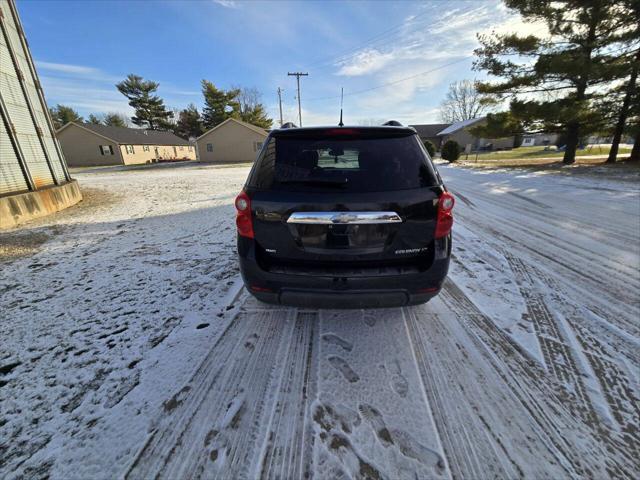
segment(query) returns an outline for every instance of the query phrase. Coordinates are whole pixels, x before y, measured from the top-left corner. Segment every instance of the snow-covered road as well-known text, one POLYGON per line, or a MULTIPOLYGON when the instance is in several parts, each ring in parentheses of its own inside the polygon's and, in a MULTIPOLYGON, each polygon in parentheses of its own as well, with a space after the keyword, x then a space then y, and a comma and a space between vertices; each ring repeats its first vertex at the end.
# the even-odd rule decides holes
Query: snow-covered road
POLYGON ((637 183, 522 171, 489 171, 440 166, 441 174, 457 198, 454 255, 449 278, 441 295, 424 306, 396 309, 346 311, 297 309, 259 304, 242 289, 235 260, 235 234, 232 201, 245 179, 248 167, 221 167, 183 164, 131 169, 115 168, 86 170, 76 175, 88 197, 80 206, 15 231, 0 233, 0 477, 5 478, 316 478, 638 478, 640 471, 640 190, 637 183))

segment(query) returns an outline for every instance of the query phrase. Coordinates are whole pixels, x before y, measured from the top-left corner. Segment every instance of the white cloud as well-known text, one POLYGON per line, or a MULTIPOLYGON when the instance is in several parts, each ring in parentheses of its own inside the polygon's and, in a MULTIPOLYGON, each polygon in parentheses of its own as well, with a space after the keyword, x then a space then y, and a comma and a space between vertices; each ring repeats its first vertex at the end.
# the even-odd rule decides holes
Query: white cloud
POLYGON ((228 8, 238 8, 238 3, 234 0, 213 0, 213 2, 223 7, 228 8))
POLYGON ((94 75, 99 73, 99 70, 93 67, 84 66, 78 65, 57 63, 40 61, 36 61, 36 65, 39 70, 45 70, 65 73, 77 75, 94 75))
POLYGON ((95 113, 114 112, 123 113, 130 116, 132 110, 128 105, 126 99, 113 87, 109 89, 98 84, 92 83, 88 85, 86 81, 71 79, 46 76, 41 75, 40 78, 43 84, 43 90, 47 99, 49 106, 53 106, 57 104, 67 105, 79 110, 81 114, 95 113))
POLYGON ((375 49, 368 49, 360 52, 348 62, 343 62, 340 69, 337 73, 337 75, 348 76, 356 76, 370 74, 380 70, 390 63, 394 58, 393 54, 389 53, 382 53, 375 49))
POLYGON ((414 71, 426 70, 428 66, 435 65, 437 60, 451 60, 457 57, 471 55, 476 43, 475 32, 480 28, 485 27, 494 16, 488 7, 482 6, 466 11, 455 9, 449 10, 434 21, 431 16, 423 17, 416 15, 407 18, 399 31, 391 37, 383 37, 373 43, 383 42, 383 45, 360 50, 339 60, 335 65, 338 69, 337 75, 353 76, 371 74, 386 68, 409 62, 414 66, 414 71), (418 22, 418 16, 424 21, 418 22))
POLYGON ((38 60, 35 61, 37 70, 46 72, 50 75, 54 75, 58 77, 67 77, 99 82, 115 83, 123 79, 122 77, 108 74, 98 68, 90 66, 49 62, 38 60))
MULTIPOLYGON (((406 19, 399 31, 373 42, 369 46, 337 59, 334 64, 335 74, 345 78, 345 110, 357 111, 359 118, 378 118, 384 116, 406 122, 437 121, 437 108, 449 83, 458 80, 484 77, 484 72, 472 72, 471 66, 474 59, 473 50, 479 46, 477 33, 488 33, 495 31, 500 33, 513 32, 521 34, 540 33, 544 31, 544 24, 525 22, 519 17, 511 14, 499 1, 466 8, 452 7, 444 12, 440 9, 427 9, 406 19), (357 84, 350 89, 350 84, 357 80, 357 84)), ((323 104, 319 101, 311 105, 321 108, 323 104)))

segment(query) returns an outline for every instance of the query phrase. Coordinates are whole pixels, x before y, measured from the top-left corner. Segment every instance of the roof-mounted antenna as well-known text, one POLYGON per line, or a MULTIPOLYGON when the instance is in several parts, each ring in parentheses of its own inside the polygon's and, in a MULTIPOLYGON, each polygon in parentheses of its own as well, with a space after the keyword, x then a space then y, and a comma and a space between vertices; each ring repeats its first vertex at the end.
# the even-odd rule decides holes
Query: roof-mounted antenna
POLYGON ((340 115, 340 120, 338 125, 341 127, 344 126, 343 119, 343 87, 341 87, 341 96, 340 115))

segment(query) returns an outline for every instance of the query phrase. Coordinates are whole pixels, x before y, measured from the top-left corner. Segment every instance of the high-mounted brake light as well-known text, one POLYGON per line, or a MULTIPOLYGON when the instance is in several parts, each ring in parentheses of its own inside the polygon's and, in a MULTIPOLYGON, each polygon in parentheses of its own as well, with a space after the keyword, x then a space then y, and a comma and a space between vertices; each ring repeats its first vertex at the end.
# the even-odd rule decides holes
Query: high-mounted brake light
POLYGON ((353 135, 359 133, 359 131, 355 129, 345 128, 338 128, 336 129, 330 129, 323 131, 327 135, 333 136, 342 135, 353 135))
POLYGON ((453 223, 453 217, 452 212, 455 202, 454 196, 447 192, 443 192, 440 196, 438 200, 437 217, 435 233, 435 238, 437 239, 447 236, 451 231, 453 223))
POLYGON ((240 236, 248 238, 254 238, 253 225, 251 211, 251 202, 246 192, 242 191, 235 200, 235 205, 237 213, 236 220, 237 231, 240 236))

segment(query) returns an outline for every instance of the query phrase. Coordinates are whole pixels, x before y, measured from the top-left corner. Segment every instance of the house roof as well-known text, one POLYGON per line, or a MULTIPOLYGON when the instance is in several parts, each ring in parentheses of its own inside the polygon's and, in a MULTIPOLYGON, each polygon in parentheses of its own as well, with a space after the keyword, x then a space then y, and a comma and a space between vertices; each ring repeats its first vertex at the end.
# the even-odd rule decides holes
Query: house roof
POLYGON ((168 131, 163 131, 129 128, 117 127, 95 124, 81 123, 71 122, 60 129, 59 132, 72 124, 90 131, 103 137, 110 139, 116 143, 121 144, 144 145, 190 145, 188 141, 183 139, 168 131))
POLYGON ((435 137, 441 131, 451 125, 447 123, 442 124, 428 124, 410 125, 410 127, 413 127, 417 132, 420 137, 435 137))
POLYGON ((234 122, 243 126, 249 129, 266 137, 269 134, 266 130, 251 124, 230 117, 224 121, 212 128, 207 131, 195 140, 199 140, 206 136, 215 130, 216 130, 231 122, 234 122))
POLYGON ((485 117, 477 117, 479 118, 470 119, 454 123, 449 126, 437 134, 438 136, 443 135, 451 134, 463 129, 480 121, 485 119, 485 117))

